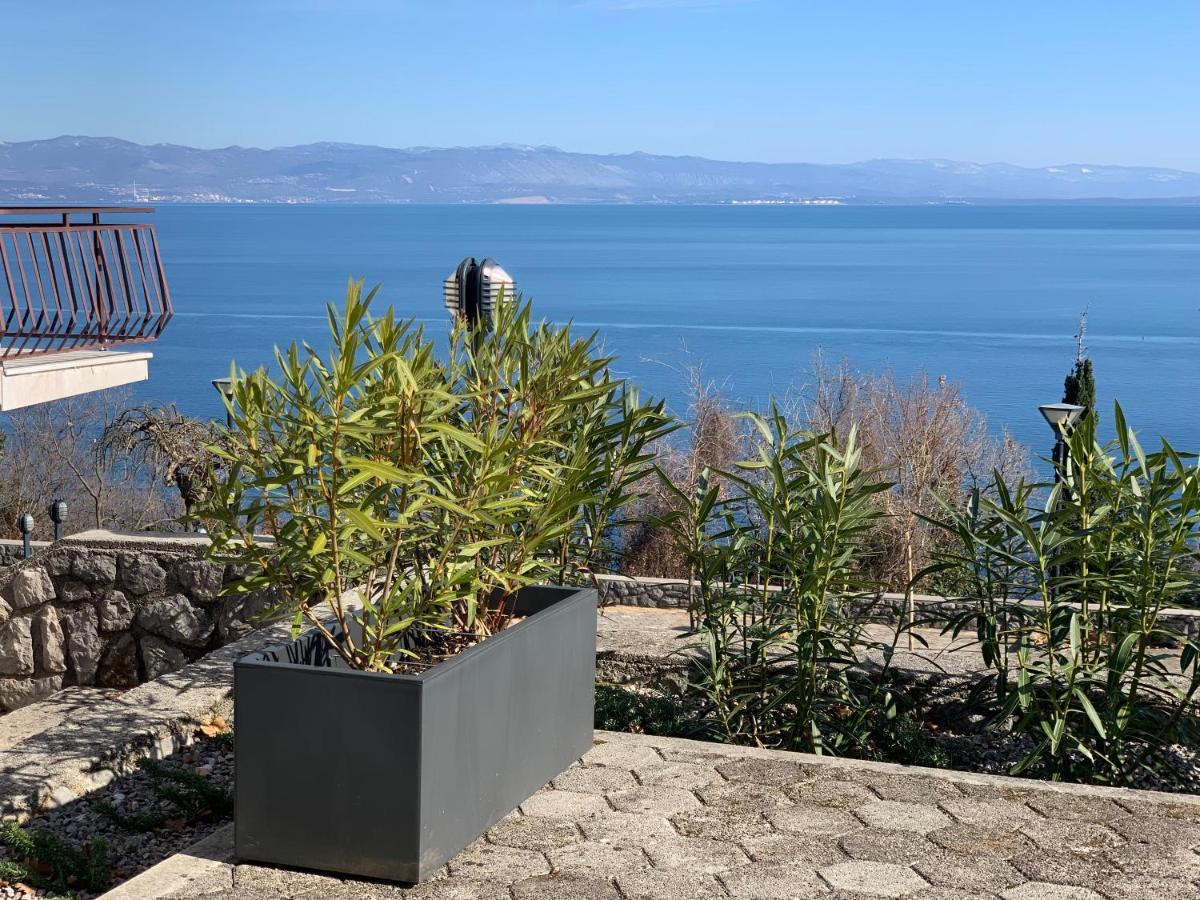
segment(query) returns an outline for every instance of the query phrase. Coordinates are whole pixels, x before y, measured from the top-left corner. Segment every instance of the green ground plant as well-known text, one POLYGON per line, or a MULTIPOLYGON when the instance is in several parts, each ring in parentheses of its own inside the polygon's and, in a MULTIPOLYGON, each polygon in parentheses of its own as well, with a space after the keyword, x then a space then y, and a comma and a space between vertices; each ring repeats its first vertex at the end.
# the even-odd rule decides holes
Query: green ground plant
POLYGON ((305 623, 317 629, 346 664, 360 670, 389 671, 450 630, 482 638, 505 625, 512 595, 528 583, 584 579, 608 554, 609 530, 620 521, 649 465, 647 447, 673 425, 660 404, 647 404, 609 371, 610 359, 599 354, 593 337, 575 337, 569 329, 533 322, 528 304, 502 302, 489 330, 458 324, 443 355, 415 322, 400 319, 391 308, 374 318, 370 308, 376 292, 352 281, 342 310, 328 310, 332 348, 327 355, 297 344, 276 352, 278 375, 233 371, 229 437, 218 449, 228 473, 196 511, 208 525, 214 557, 237 563, 247 574, 237 590, 273 589, 298 630, 305 623), (316 611, 327 603, 338 625, 328 630, 316 611), (362 608, 350 605, 353 590, 362 608))
POLYGON ((1195 641, 1169 631, 1159 619, 1163 609, 1187 604, 1197 590, 1197 538, 1200 533, 1200 476, 1195 457, 1184 457, 1164 441, 1155 453, 1142 449, 1118 404, 1113 412, 1117 439, 1103 445, 1096 436, 1096 416, 1085 416, 1066 438, 1067 458, 1056 461, 1057 482, 1049 485, 998 482, 994 498, 977 496, 965 511, 950 510, 939 525, 956 540, 944 550, 940 564, 971 573, 974 607, 951 622, 951 633, 974 633, 993 676, 986 682, 999 720, 1011 720, 1015 730, 1033 740, 1033 748, 1014 770, 1064 779, 1132 784, 1142 772, 1163 767, 1163 751, 1174 743, 1191 744, 1200 736, 1195 699, 1200 683, 1200 650, 1195 641), (1162 649, 1173 642, 1180 650, 1162 649))
POLYGON ((7 847, 14 861, 0 861, 0 879, 27 884, 40 890, 72 896, 82 891, 98 892, 106 889, 111 880, 111 875, 106 842, 100 837, 81 847, 71 844, 54 832, 41 828, 24 828, 11 821, 0 824, 0 839, 7 847))

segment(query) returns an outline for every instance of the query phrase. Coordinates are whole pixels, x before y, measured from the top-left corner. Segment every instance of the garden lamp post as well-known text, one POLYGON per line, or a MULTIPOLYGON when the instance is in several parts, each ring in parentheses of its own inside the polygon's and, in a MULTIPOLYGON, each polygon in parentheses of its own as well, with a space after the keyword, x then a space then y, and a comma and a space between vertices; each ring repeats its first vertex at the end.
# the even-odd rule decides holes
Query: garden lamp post
POLYGON ((23 558, 27 559, 32 555, 31 540, 31 536, 35 526, 35 521, 33 516, 29 512, 25 512, 18 516, 16 523, 19 531, 22 535, 23 541, 23 558))
MULTIPOLYGON (((233 397, 232 382, 231 378, 226 377, 224 378, 212 379, 211 383, 215 389, 219 392, 226 404, 231 403, 233 397)), ((233 418, 228 405, 226 405, 226 420, 227 428, 232 429, 233 425, 233 418)))
POLYGON ((1066 436, 1087 410, 1086 406, 1064 403, 1040 405, 1039 410, 1047 422, 1054 431, 1056 440, 1053 456, 1056 483, 1062 480, 1063 473, 1067 471, 1070 463, 1069 450, 1065 440, 1066 436))
POLYGON ((48 511, 54 527, 53 530, 54 541, 60 540, 61 536, 62 525, 66 522, 68 514, 68 505, 63 499, 58 499, 50 504, 48 511))
POLYGON ((512 302, 515 291, 515 282, 501 266, 488 257, 478 261, 473 257, 466 257, 443 282, 444 304, 455 321, 464 320, 479 334, 490 332, 501 301, 512 302))

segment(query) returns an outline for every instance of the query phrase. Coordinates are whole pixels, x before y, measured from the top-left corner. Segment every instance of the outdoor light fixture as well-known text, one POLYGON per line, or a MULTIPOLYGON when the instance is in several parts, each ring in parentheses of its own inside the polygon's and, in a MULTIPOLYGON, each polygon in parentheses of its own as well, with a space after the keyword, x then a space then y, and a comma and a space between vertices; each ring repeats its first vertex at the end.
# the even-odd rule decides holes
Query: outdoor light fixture
POLYGON ((466 257, 445 280, 443 286, 444 304, 455 320, 464 319, 474 328, 478 328, 485 332, 490 331, 502 297, 504 302, 512 302, 515 292, 515 282, 501 266, 488 257, 478 262, 474 257, 466 257))
POLYGON ((23 558, 28 559, 31 555, 31 536, 35 526, 35 521, 33 516, 29 512, 25 512, 17 517, 16 525, 23 538, 23 558))
POLYGON ((1057 434, 1070 430, 1073 426, 1086 411, 1086 407, 1064 403, 1042 405, 1038 408, 1047 422, 1057 434))
POLYGON ((66 522, 68 514, 68 505, 64 500, 58 499, 51 503, 48 509, 50 518, 54 525, 54 541, 60 540, 62 525, 66 522))
POLYGON ((1052 458, 1055 465, 1055 481, 1060 482, 1070 465, 1069 448, 1064 437, 1086 412, 1087 408, 1079 405, 1063 403, 1040 405, 1039 410, 1055 433, 1056 440, 1052 458))
MULTIPOLYGON (((212 379, 211 383, 215 389, 219 392, 227 404, 233 402, 232 378, 226 377, 224 378, 212 379)), ((228 428, 233 428, 232 414, 229 409, 229 405, 226 405, 226 423, 228 428)))

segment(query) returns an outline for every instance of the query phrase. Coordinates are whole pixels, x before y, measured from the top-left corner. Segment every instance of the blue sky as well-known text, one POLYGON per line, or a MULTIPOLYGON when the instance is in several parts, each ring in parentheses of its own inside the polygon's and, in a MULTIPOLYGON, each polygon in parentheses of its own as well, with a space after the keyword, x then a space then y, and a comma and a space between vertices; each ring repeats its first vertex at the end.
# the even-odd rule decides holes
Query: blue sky
POLYGON ((72 133, 201 146, 274 146, 325 140, 398 146, 530 143, 591 152, 643 151, 734 159, 835 162, 877 157, 934 157, 1040 165, 1074 162, 1158 165, 1200 170, 1200 1, 1126 2, 938 0, 516 0, 254 0, 5 2, 3 68, 9 75, 0 108, 0 140, 16 141, 72 133))

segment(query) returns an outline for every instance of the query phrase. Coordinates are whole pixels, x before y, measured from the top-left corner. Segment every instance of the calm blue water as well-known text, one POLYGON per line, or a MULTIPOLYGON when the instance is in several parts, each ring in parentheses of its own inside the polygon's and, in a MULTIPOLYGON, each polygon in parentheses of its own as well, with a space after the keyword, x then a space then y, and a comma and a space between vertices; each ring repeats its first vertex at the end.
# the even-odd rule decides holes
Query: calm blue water
POLYGON ((1183 449, 1200 449, 1196 364, 1200 340, 1200 207, 1074 206, 783 207, 481 206, 430 207, 160 206, 156 219, 178 316, 156 348, 151 380, 138 390, 145 399, 174 401, 191 413, 217 415, 218 401, 208 380, 226 373, 231 358, 248 368, 269 360, 272 345, 304 338, 324 346, 323 302, 341 297, 350 274, 383 284, 382 296, 406 314, 443 323, 440 282, 464 255, 493 256, 505 266, 544 316, 597 328, 625 371, 650 391, 679 404, 686 384, 680 369, 695 362, 738 403, 761 404, 769 394, 803 386, 816 349, 868 371, 890 366, 904 377, 921 369, 962 382, 968 400, 1039 451, 1050 434, 1035 406, 1057 400, 1074 352, 1073 336, 1081 309, 1090 308, 1088 343, 1106 410, 1117 396, 1144 438, 1164 432, 1183 449))

